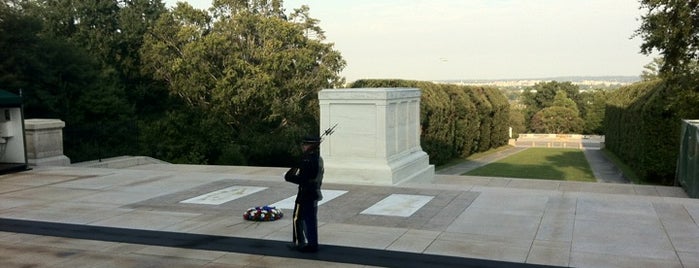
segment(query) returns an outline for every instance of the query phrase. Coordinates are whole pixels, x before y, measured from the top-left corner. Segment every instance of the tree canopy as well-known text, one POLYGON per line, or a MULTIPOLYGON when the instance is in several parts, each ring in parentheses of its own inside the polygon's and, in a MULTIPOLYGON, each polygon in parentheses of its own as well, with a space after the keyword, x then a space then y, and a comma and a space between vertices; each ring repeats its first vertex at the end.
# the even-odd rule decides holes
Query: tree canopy
POLYGON ((124 90, 114 73, 114 69, 102 63, 93 52, 78 44, 70 36, 56 34, 50 31, 53 22, 47 19, 43 12, 47 7, 41 5, 53 2, 15 1, 12 6, 4 4, 1 9, 0 30, 0 82, 5 89, 22 94, 25 106, 25 117, 30 118, 59 118, 66 121, 65 150, 73 159, 78 161, 98 158, 99 151, 104 149, 94 143, 99 139, 102 145, 111 146, 112 153, 129 154, 127 148, 134 137, 125 125, 133 119, 133 108, 126 99, 124 90))
POLYGON ((569 82, 549 81, 551 82, 540 82, 529 88, 523 95, 523 102, 524 104, 537 110, 552 106, 554 100, 558 91, 562 91, 565 92, 566 96, 577 103, 579 96, 579 87, 569 82))
POLYGON ((647 12, 641 18, 641 26, 635 31, 635 36, 642 38, 641 52, 648 55, 657 50, 662 56, 656 64, 661 64, 658 74, 661 78, 669 82, 662 90, 674 100, 673 107, 682 118, 691 118, 696 116, 699 98, 699 0, 640 0, 641 8, 647 12))
POLYGON ((324 88, 333 88, 345 82, 338 74, 346 64, 332 44, 324 42, 324 34, 305 6, 286 14, 281 0, 215 0, 211 10, 198 10, 183 2, 168 11, 161 0, 13 0, 0 2, 0 78, 3 88, 18 93, 23 90, 26 115, 30 117, 60 118, 66 122, 64 148, 73 162, 127 154, 144 154, 179 163, 194 163, 286 165, 298 150, 295 141, 302 135, 317 131, 318 110, 316 92, 324 88))
POLYGON ((579 109, 585 111, 585 114, 581 114, 581 116, 584 121, 584 125, 583 134, 591 134, 604 135, 605 131, 603 123, 605 116, 606 103, 610 95, 607 91, 600 89, 593 90, 580 93, 581 95, 583 109, 579 109))
POLYGON ((699 59, 699 0, 640 0, 641 8, 646 10, 646 14, 641 17, 641 26, 636 30, 635 35, 641 37, 644 42, 641 46, 641 52, 648 55, 655 50, 659 51, 662 56, 663 63, 660 69, 661 73, 665 75, 689 74, 696 73, 696 64, 699 59))
POLYGON ((341 85, 345 82, 338 74, 346 65, 339 52, 333 50, 333 45, 322 41, 325 37, 316 20, 311 18, 307 6, 297 9, 287 16, 282 8, 281 1, 249 0, 216 0, 210 12, 196 9, 181 1, 170 13, 162 15, 145 37, 141 53, 146 71, 154 73, 156 78, 165 81, 170 92, 180 97, 190 105, 206 113, 215 114, 229 126, 229 132, 237 138, 238 143, 253 149, 246 151, 253 158, 264 158, 279 151, 293 152, 298 149, 290 139, 317 131, 318 117, 317 92, 324 88, 333 88, 341 85))
POLYGON ((629 165, 640 180, 669 185, 676 183, 675 179, 679 133, 680 119, 699 117, 699 69, 697 63, 699 56, 699 0, 640 0, 641 8, 647 11, 641 19, 641 25, 634 35, 642 38, 641 53, 650 54, 657 50, 662 56, 646 66, 642 74, 643 82, 623 87, 609 94, 603 123, 605 131, 605 147, 629 165))
POLYGON ((584 121, 578 116, 575 110, 569 108, 557 106, 551 106, 553 107, 548 107, 541 110, 534 115, 531 120, 531 128, 537 133, 553 133, 557 134, 572 133, 582 133, 584 121))
POLYGON ((572 110, 577 114, 579 115, 579 110, 576 103, 572 100, 573 99, 568 98, 567 93, 564 91, 560 90, 558 91, 557 91, 551 106, 555 106, 567 108, 572 110))
MULTIPOLYGON (((524 105, 523 113, 527 130, 539 133, 546 133, 549 131, 559 131, 547 133, 592 133, 599 130, 596 125, 590 124, 592 128, 562 127, 551 127, 547 124, 557 124, 558 120, 552 121, 551 116, 558 115, 568 117, 575 115, 574 123, 585 118, 590 114, 594 116, 594 112, 588 111, 588 108, 603 109, 586 102, 592 99, 585 98, 578 86, 569 82, 549 81, 551 82, 540 82, 529 88, 520 96, 521 104, 524 105), (541 113, 544 110, 553 107, 558 107, 565 108, 570 111, 563 112, 559 109, 548 110, 541 113), (535 115, 537 117, 535 123, 535 115)), ((597 118, 593 121, 599 123, 597 118)))

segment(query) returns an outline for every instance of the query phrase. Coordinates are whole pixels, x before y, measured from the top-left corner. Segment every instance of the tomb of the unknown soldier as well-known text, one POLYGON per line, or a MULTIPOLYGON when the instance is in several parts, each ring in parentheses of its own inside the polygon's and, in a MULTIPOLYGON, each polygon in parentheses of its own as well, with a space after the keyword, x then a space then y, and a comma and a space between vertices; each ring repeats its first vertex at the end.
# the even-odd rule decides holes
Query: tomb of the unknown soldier
POLYGON ((337 124, 338 130, 321 145, 321 154, 325 163, 325 177, 327 182, 344 183, 393 185, 405 181, 431 181, 434 174, 434 166, 429 164, 429 156, 420 148, 420 90, 415 88, 358 88, 354 89, 327 89, 319 92, 321 130, 337 124))

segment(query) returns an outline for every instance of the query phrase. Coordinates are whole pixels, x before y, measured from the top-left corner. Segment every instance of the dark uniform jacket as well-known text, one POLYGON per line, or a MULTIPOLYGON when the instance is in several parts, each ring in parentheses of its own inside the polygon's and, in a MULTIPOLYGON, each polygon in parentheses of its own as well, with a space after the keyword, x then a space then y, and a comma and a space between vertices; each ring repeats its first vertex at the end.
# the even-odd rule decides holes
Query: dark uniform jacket
POLYGON ((305 153, 303 157, 299 168, 291 168, 285 175, 285 180, 292 183, 298 184, 298 193, 296 199, 296 203, 322 200, 321 187, 324 171, 322 158, 320 157, 318 152, 305 153))

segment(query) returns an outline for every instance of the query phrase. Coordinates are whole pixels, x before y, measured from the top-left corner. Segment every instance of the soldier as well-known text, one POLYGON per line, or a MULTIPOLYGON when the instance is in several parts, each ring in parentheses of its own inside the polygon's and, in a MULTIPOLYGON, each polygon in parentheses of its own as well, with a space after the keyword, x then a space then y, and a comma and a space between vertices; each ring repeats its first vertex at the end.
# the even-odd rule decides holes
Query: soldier
POLYGON ((298 185, 298 191, 295 203, 293 218, 293 242, 290 246, 291 249, 297 250, 303 252, 316 252, 318 248, 317 223, 317 203, 322 199, 321 186, 324 172, 322 159, 319 154, 319 147, 321 139, 317 137, 305 137, 302 144, 303 155, 301 161, 300 167, 294 167, 285 173, 285 180, 298 185))

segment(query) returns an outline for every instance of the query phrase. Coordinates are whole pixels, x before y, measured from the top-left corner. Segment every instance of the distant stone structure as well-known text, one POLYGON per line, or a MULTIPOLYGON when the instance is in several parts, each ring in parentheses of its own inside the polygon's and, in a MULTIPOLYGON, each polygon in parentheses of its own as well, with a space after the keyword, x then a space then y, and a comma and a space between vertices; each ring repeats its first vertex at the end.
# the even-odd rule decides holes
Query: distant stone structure
POLYGON ((62 129, 66 126, 63 121, 56 119, 26 119, 24 123, 25 125, 25 133, 27 156, 27 161, 30 166, 65 166, 70 165, 70 159, 63 154, 63 146, 62 129))
POLYGON ((509 144, 514 146, 523 147, 535 147, 558 148, 575 148, 579 149, 590 148, 600 149, 604 148, 604 136, 594 135, 568 134, 556 134, 520 133, 517 139, 510 139, 509 144))
POLYGON ((420 90, 415 88, 359 88, 357 89, 326 89, 319 92, 321 131, 338 124, 334 134, 325 138, 321 146, 321 152, 325 165, 324 181, 338 183, 391 185, 406 181, 431 181, 434 176, 434 166, 429 164, 429 157, 420 147, 420 90))

